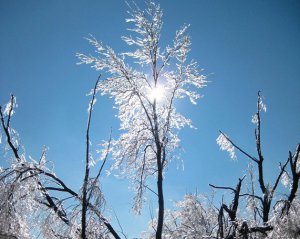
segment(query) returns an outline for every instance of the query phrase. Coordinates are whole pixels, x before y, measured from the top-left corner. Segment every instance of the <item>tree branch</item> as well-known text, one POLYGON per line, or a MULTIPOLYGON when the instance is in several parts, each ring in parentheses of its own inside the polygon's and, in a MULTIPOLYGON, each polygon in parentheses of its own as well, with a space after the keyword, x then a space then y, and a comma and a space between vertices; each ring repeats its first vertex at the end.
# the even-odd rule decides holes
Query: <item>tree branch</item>
POLYGON ((258 159, 257 159, 249 154, 234 143, 230 138, 225 135, 227 134, 224 134, 220 129, 219 131, 232 145, 238 150, 246 156, 252 160, 257 163, 259 162, 258 159))

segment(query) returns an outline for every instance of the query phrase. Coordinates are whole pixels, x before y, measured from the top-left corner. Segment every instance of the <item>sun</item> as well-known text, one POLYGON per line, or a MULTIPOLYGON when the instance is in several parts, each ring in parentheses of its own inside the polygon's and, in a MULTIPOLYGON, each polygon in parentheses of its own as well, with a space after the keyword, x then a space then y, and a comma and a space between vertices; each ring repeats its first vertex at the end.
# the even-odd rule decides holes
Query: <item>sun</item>
POLYGON ((154 102, 152 101, 156 100, 156 102, 160 102, 164 99, 165 93, 165 91, 163 87, 159 85, 156 85, 156 87, 152 88, 149 92, 148 96, 151 102, 154 102))

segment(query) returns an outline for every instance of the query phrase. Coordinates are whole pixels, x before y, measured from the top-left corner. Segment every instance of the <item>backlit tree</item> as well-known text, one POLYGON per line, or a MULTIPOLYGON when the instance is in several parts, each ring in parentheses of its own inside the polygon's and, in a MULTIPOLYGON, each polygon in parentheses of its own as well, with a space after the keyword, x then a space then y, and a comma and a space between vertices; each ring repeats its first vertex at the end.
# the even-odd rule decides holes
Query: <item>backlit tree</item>
POLYGON ((118 113, 118 117, 121 123, 121 134, 118 139, 113 140, 111 148, 112 156, 115 160, 112 169, 117 169, 124 175, 132 180, 135 193, 134 209, 139 213, 144 199, 144 192, 148 188, 147 179, 155 175, 157 182, 157 188, 155 192, 158 198, 158 211, 156 231, 156 238, 161 238, 163 226, 164 210, 163 176, 165 168, 174 157, 174 153, 179 145, 178 131, 185 126, 191 126, 191 121, 177 111, 174 105, 175 101, 187 97, 194 105, 200 96, 195 89, 205 86, 205 76, 201 75, 196 62, 187 60, 191 45, 190 38, 186 33, 188 26, 184 26, 175 33, 175 37, 172 43, 163 50, 160 45, 160 37, 162 26, 162 9, 152 1, 146 1, 146 10, 142 10, 137 6, 130 7, 130 14, 131 18, 126 21, 134 25, 130 30, 134 35, 122 38, 127 44, 135 47, 132 51, 119 54, 115 53, 113 49, 92 37, 87 40, 95 47, 96 56, 77 54, 80 63, 92 65, 96 70, 107 73, 108 77, 98 84, 97 90, 114 98, 118 113), (133 64, 126 63, 128 59, 133 59, 133 64))

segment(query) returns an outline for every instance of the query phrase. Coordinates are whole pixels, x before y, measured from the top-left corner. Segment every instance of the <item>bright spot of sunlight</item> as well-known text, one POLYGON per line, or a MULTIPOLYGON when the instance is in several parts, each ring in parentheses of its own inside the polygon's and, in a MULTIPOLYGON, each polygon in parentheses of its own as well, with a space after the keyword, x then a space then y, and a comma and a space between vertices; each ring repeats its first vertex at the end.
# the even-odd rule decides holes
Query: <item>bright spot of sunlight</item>
POLYGON ((149 93, 148 96, 151 102, 154 102, 152 101, 156 100, 156 102, 161 102, 163 99, 165 95, 165 91, 163 87, 159 85, 156 85, 156 87, 152 88, 149 93))

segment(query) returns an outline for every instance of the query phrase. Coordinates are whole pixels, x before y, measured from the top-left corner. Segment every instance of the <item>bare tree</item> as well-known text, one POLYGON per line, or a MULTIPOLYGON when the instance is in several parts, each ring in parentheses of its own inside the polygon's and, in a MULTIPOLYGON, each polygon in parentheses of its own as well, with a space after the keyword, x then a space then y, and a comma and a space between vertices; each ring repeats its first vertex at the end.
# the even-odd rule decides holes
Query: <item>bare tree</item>
POLYGON ((229 238, 229 236, 235 237, 236 235, 236 230, 238 225, 236 221, 237 217, 237 212, 239 204, 240 195, 242 183, 245 177, 241 178, 239 178, 239 181, 235 188, 230 187, 218 186, 217 186, 210 184, 211 187, 218 189, 229 190, 233 192, 234 196, 232 202, 229 207, 224 203, 223 202, 219 211, 219 227, 220 237, 223 238, 224 236, 223 224, 224 210, 228 214, 231 224, 230 228, 229 228, 227 237, 225 238, 229 238))
POLYGON ((144 2, 147 6, 145 10, 141 10, 137 5, 130 6, 130 18, 126 21, 135 24, 131 30, 134 35, 122 38, 128 45, 136 46, 135 50, 121 54, 117 54, 109 47, 92 37, 88 40, 96 49, 97 56, 77 54, 81 64, 91 64, 97 70, 108 73, 108 78, 98 83, 97 90, 114 98, 116 106, 119 112, 118 116, 121 122, 121 129, 125 132, 120 135, 119 139, 112 141, 112 155, 115 160, 112 170, 116 169, 132 180, 136 194, 134 206, 135 211, 140 212, 144 198, 144 192, 148 189, 158 197, 158 210, 156 232, 156 239, 161 238, 163 228, 164 212, 163 173, 168 164, 174 157, 174 153, 179 144, 178 131, 185 126, 191 126, 191 121, 176 111, 174 104, 176 100, 186 97, 194 104, 199 97, 196 89, 205 86, 205 77, 201 75, 195 61, 187 62, 187 57, 190 50, 190 37, 186 35, 187 25, 177 31, 172 45, 161 51, 160 42, 160 36, 162 25, 162 11, 159 5, 150 0, 144 2), (155 190, 151 189, 147 179, 155 174, 157 182, 155 190), (134 58, 136 69, 126 63, 127 58, 134 58))
MULTIPOLYGON (((221 130, 217 142, 223 150, 227 150, 232 158, 236 158, 235 149, 237 150, 251 160, 257 166, 258 180, 257 180, 261 193, 261 194, 254 193, 253 183, 252 186, 252 193, 235 193, 234 201, 240 197, 245 197, 258 200, 261 206, 259 210, 256 211, 262 220, 263 226, 248 227, 246 220, 243 224, 240 231, 246 238, 248 233, 259 232, 266 235, 266 232, 272 230, 273 228, 270 224, 269 220, 271 208, 277 187, 281 179, 282 179, 286 172, 287 165, 290 164, 290 169, 292 174, 291 187, 287 200, 284 200, 289 206, 296 196, 300 176, 298 163, 299 157, 299 143, 294 156, 290 151, 288 159, 287 159, 284 164, 279 163, 280 170, 273 184, 266 183, 264 177, 264 157, 262 152, 261 133, 261 112, 266 111, 266 107, 262 100, 260 92, 258 92, 257 101, 257 113, 253 116, 252 121, 256 126, 255 133, 257 157, 251 155, 244 150, 225 134, 221 130)), ((231 219, 232 216, 236 216, 230 208, 224 207, 231 219)), ((228 187, 218 187, 211 185, 216 188, 227 189, 237 192, 239 190, 228 187)), ((253 179, 253 175, 249 176, 253 179)), ((286 208, 288 211, 288 206, 286 208)))
POLYGON ((2 190, 7 200, 5 205, 0 205, 0 212, 6 204, 14 206, 13 212, 17 212, 19 220, 12 218, 16 223, 18 228, 27 222, 20 221, 23 215, 20 210, 26 212, 25 208, 30 207, 38 207, 41 212, 50 213, 46 217, 47 221, 54 222, 55 226, 51 228, 52 224, 47 224, 49 228, 45 228, 51 235, 47 236, 58 238, 72 238, 79 235, 82 238, 98 238, 109 234, 117 239, 121 238, 106 218, 102 214, 101 209, 103 202, 103 195, 99 186, 99 179, 105 163, 109 149, 109 143, 101 165, 96 177, 91 178, 89 171, 90 164, 89 135, 89 131, 95 96, 96 89, 99 79, 98 79, 95 86, 89 108, 88 122, 86 136, 86 159, 85 176, 81 192, 77 193, 69 187, 47 167, 46 150, 43 150, 39 161, 31 160, 27 160, 25 154, 20 151, 20 146, 18 142, 16 131, 11 127, 11 118, 15 110, 16 104, 15 96, 11 95, 10 102, 6 105, 4 111, 0 105, 0 113, 2 129, 5 135, 7 144, 12 153, 13 157, 12 162, 9 168, 2 169, 0 173, 0 181, 3 186, 2 190), (68 200, 73 200, 75 204, 71 210, 64 208, 64 202, 68 200), (65 226, 65 233, 70 234, 64 236, 62 231, 58 232, 54 231, 58 228, 62 229, 65 226), (81 215, 81 226, 78 224, 77 215, 81 215), (51 192, 59 192, 60 198, 57 198, 57 193, 54 197, 51 192), (91 229, 95 230, 95 225, 99 229, 95 234, 91 229), (6 188, 10 189, 7 193, 4 189, 6 188), (24 209, 18 208, 20 204, 24 209), (53 214, 53 219, 48 218, 53 214), (86 218, 89 211, 89 219, 86 218))

